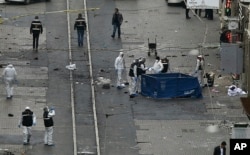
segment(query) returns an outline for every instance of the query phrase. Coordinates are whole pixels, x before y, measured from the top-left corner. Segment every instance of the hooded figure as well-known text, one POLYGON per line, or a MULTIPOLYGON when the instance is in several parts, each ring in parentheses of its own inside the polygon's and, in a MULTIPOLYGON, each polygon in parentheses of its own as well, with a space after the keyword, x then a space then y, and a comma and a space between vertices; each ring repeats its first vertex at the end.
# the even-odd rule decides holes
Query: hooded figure
POLYGON ((124 84, 122 84, 122 73, 125 68, 125 61, 123 57, 124 56, 123 52, 120 52, 119 56, 115 59, 115 61, 114 65, 117 75, 117 88, 119 88, 119 89, 124 87, 124 84))
POLYGON ((155 74, 161 73, 161 72, 163 69, 163 65, 160 59, 161 58, 157 56, 154 64, 152 68, 151 68, 155 74))
POLYGON ((27 145, 29 144, 32 133, 31 131, 32 129, 33 124, 35 127, 36 123, 36 117, 34 113, 30 110, 30 107, 26 107, 24 111, 22 113, 21 117, 19 121, 18 127, 20 128, 22 125, 23 129, 23 145, 27 145))
POLYGON ((200 82, 201 87, 204 87, 204 77, 203 79, 204 71, 204 66, 205 68, 204 63, 204 57, 202 55, 198 55, 200 56, 197 56, 197 60, 196 65, 195 73, 197 73, 199 84, 200 82))
POLYGON ((44 142, 45 145, 51 146, 55 145, 53 143, 53 128, 54 124, 53 120, 53 116, 55 116, 55 112, 54 108, 49 109, 49 108, 47 105, 45 108, 44 106, 44 111, 43 116, 45 129, 44 142))
POLYGON ((5 83, 7 95, 7 99, 12 99, 13 95, 13 84, 15 83, 17 75, 16 71, 12 64, 9 64, 3 71, 2 76, 5 83))

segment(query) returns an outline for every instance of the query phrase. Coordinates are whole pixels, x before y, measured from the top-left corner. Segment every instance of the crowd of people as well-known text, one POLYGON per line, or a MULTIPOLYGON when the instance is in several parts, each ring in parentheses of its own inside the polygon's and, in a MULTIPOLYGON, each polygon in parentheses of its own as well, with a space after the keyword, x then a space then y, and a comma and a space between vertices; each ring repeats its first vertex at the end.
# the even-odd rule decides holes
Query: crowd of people
MULTIPOLYGON (((141 81, 141 75, 145 74, 147 71, 151 73, 157 74, 162 73, 167 73, 169 69, 169 61, 167 57, 165 57, 161 59, 159 58, 161 57, 157 56, 154 63, 152 67, 146 67, 145 62, 146 62, 146 58, 142 57, 140 58, 136 58, 131 64, 129 70, 128 75, 130 78, 131 82, 129 90, 130 98, 133 98, 138 95, 141 91, 141 85, 140 87, 141 81)), ((118 57, 115 60, 114 66, 116 71, 117 77, 116 87, 119 89, 121 89, 125 87, 125 86, 122 81, 123 81, 122 74, 124 72, 125 68, 125 64, 124 53, 122 52, 120 52, 118 57)))
MULTIPOLYGON (((167 57, 161 58, 158 56, 156 56, 154 64, 150 67, 146 67, 145 62, 146 62, 146 58, 142 58, 144 57, 134 59, 130 66, 129 70, 128 75, 130 78, 130 85, 129 92, 130 98, 133 98, 137 96, 141 91, 141 75, 145 74, 147 72, 152 74, 156 74, 167 73, 169 70, 169 60, 167 57)), ((120 89, 125 88, 125 83, 124 85, 123 80, 124 79, 122 76, 125 69, 125 64, 124 53, 120 52, 119 56, 115 59, 115 64, 114 64, 117 76, 116 88, 120 89)), ((204 80, 204 72, 205 68, 204 57, 203 55, 198 55, 196 61, 196 65, 195 70, 193 76, 196 76, 201 87, 205 87, 204 80)))
MULTIPOLYGON (((18 125, 19 129, 21 126, 23 129, 23 145, 27 145, 30 144, 30 140, 32 133, 32 126, 35 126, 37 121, 36 120, 36 116, 30 108, 28 105, 25 109, 21 114, 20 119, 18 125)), ((2 75, 2 79, 5 84, 6 92, 7 96, 6 99, 11 101, 13 97, 13 93, 14 85, 18 83, 17 80, 17 73, 15 68, 12 63, 8 63, 6 67, 4 69, 2 75)), ((54 107, 50 108, 46 106, 45 105, 43 113, 43 117, 45 129, 44 140, 44 144, 50 146, 54 146, 53 139, 53 128, 54 124, 53 120, 53 116, 55 116, 55 112, 54 107)))

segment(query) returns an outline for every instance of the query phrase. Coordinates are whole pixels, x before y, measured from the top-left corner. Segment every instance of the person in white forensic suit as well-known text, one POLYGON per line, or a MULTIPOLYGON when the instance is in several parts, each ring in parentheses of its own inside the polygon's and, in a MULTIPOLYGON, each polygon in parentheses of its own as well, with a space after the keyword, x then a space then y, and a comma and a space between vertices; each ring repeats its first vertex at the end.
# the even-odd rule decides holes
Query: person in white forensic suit
POLYGON ((7 96, 6 98, 8 99, 12 99, 13 95, 13 86, 17 79, 17 73, 13 65, 11 64, 9 64, 3 71, 2 75, 4 83, 5 83, 6 93, 7 91, 7 96))
POLYGON ((114 66, 117 74, 117 85, 116 85, 118 89, 124 88, 125 86, 122 82, 122 74, 125 68, 125 66, 124 53, 122 52, 120 52, 119 55, 115 60, 114 66))
POLYGON ((50 108, 50 110, 48 106, 46 106, 45 108, 44 106, 44 111, 43 115, 45 130, 44 141, 44 145, 53 146, 54 146, 53 139, 53 128, 54 124, 53 117, 55 116, 55 112, 54 108, 50 108))
POLYGON ((203 78, 204 74, 204 66, 205 68, 204 63, 204 57, 202 55, 198 55, 200 56, 197 56, 197 60, 196 65, 195 73, 197 73, 198 80, 200 84, 201 87, 204 87, 204 76, 203 78))
POLYGON ((163 69, 163 65, 159 56, 157 56, 154 64, 153 67, 152 67, 148 70, 151 71, 152 69, 153 73, 157 74, 161 73, 161 72, 163 69))

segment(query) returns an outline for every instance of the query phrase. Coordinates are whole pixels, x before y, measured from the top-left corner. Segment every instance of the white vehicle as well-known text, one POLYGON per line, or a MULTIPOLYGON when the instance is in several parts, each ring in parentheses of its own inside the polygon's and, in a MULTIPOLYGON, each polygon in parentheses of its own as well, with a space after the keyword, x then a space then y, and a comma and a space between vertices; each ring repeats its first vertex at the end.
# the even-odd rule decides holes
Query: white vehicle
MULTIPOLYGON (((32 1, 37 1, 35 0, 5 0, 5 2, 18 2, 26 4, 28 4, 32 1)), ((49 1, 51 0, 47 0, 45 1, 49 1)))
POLYGON ((184 2, 184 0, 167 0, 168 5, 175 4, 179 4, 184 2))

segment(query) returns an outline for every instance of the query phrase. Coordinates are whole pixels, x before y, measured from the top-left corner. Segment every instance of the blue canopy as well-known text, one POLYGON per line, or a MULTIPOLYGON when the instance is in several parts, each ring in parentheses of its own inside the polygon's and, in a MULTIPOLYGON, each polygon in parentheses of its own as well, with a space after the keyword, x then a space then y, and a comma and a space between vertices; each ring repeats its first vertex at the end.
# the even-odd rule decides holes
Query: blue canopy
POLYGON ((180 73, 164 73, 162 74, 146 74, 142 75, 141 82, 141 94, 145 96, 148 96, 154 98, 167 98, 186 97, 191 97, 202 98, 202 94, 200 85, 197 78, 192 76, 180 73))

